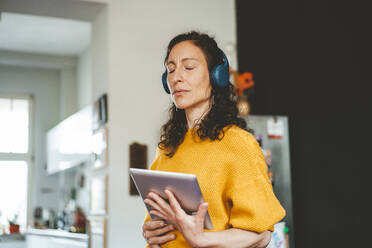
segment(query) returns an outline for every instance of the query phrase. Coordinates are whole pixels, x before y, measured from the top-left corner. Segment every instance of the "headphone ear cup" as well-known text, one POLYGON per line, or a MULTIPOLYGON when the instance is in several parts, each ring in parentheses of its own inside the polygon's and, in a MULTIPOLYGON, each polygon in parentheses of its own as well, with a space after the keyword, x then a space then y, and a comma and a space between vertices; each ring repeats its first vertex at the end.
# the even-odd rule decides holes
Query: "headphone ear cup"
POLYGON ((165 71, 162 75, 162 81, 163 87, 167 94, 170 94, 170 91, 168 86, 167 77, 167 71, 165 71))
POLYGON ((218 86, 223 87, 229 84, 229 77, 230 77, 229 73, 229 69, 227 66, 223 65, 219 65, 215 67, 214 67, 211 72, 211 77, 212 81, 218 85, 218 86))

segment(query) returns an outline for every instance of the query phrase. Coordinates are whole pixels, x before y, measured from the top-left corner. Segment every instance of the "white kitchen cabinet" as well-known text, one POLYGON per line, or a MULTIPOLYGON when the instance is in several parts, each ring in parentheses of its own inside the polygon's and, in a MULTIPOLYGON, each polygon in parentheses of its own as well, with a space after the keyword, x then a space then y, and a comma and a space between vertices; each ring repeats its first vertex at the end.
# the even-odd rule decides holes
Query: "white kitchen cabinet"
POLYGON ((53 174, 90 161, 92 149, 91 145, 92 139, 92 125, 93 121, 92 116, 93 115, 92 106, 89 105, 59 123, 59 124, 47 131, 47 170, 48 174, 53 174))
POLYGON ((18 241, 16 242, 1 242, 0 244, 0 248, 26 248, 26 242, 22 241, 18 241))
POLYGON ((26 244, 27 244, 26 248, 52 248, 50 247, 57 248, 88 248, 88 239, 87 235, 81 234, 71 234, 67 232, 55 230, 33 230, 28 233, 26 237, 26 244), (83 238, 76 238, 80 235, 85 237, 83 238))
POLYGON ((57 237, 53 237, 34 235, 28 235, 26 239, 27 239, 27 248, 51 248, 49 247, 58 248, 87 248, 88 246, 87 242, 79 241, 67 238, 57 237))

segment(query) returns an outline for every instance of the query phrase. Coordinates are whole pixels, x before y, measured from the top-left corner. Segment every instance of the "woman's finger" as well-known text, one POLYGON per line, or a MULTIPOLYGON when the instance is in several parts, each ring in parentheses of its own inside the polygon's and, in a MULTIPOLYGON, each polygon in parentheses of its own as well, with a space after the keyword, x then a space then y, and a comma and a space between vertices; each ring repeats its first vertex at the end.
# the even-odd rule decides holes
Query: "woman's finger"
POLYGON ((197 212, 195 216, 195 221, 200 225, 201 225, 202 229, 204 226, 204 221, 208 208, 208 203, 204 203, 200 204, 197 212))
POLYGON ((150 235, 148 236, 150 237, 155 236, 159 236, 164 234, 170 231, 173 231, 175 229, 173 225, 171 224, 168 225, 162 228, 152 231, 150 235))
POLYGON ((177 237, 173 234, 169 234, 165 235, 156 237, 154 237, 147 239, 148 244, 153 245, 163 244, 170 241, 175 239, 177 237))
POLYGON ((157 203, 152 200, 148 198, 147 198, 143 201, 147 204, 152 207, 152 209, 156 210, 162 213, 162 214, 166 214, 163 210, 157 203))
POLYGON ((148 196, 148 198, 151 198, 163 211, 164 212, 169 215, 171 216, 173 212, 171 208, 167 202, 157 194, 152 192, 150 192, 148 196))
POLYGON ((160 228, 166 225, 164 222, 165 221, 157 220, 150 220, 146 222, 145 222, 142 228, 144 232, 150 230, 152 230, 160 228))
POLYGON ((163 235, 171 231, 175 230, 174 226, 170 224, 171 225, 168 225, 162 228, 157 229, 152 231, 148 231, 144 233, 144 235, 145 239, 149 239, 155 237, 163 235))
POLYGON ((171 191, 167 190, 165 190, 166 195, 167 194, 170 204, 171 207, 173 211, 177 214, 185 214, 184 210, 182 208, 175 197, 171 191))
POLYGON ((163 214, 160 212, 156 210, 151 210, 150 213, 151 215, 155 215, 165 220, 168 220, 169 218, 168 216, 163 214))

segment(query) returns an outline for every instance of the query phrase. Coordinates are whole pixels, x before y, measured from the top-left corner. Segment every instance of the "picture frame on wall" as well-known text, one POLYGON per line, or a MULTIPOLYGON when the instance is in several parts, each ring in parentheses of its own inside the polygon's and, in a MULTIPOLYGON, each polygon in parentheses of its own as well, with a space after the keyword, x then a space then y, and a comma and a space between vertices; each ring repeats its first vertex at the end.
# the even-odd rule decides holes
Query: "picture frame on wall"
POLYGON ((92 146, 91 163, 94 169, 104 168, 108 166, 108 128, 105 126, 103 126, 94 133, 93 132, 92 139, 92 146))
POLYGON ((106 248, 107 246, 107 218, 103 217, 90 217, 88 220, 88 228, 89 240, 88 242, 89 248, 106 248))
POLYGON ((100 120, 101 125, 104 125, 108 121, 107 104, 107 94, 103 94, 98 100, 99 101, 100 115, 99 122, 100 120))
MULTIPOLYGON (((146 144, 142 144, 138 142, 132 142, 129 147, 129 168, 143 169, 147 169, 147 154, 148 148, 146 144)), ((129 194, 133 196, 139 195, 139 193, 133 181, 129 175, 129 184, 130 182, 129 189, 129 194)))
POLYGON ((102 94, 93 104, 93 132, 95 132, 98 130, 107 123, 108 119, 107 102, 107 94, 102 94))
POLYGON ((107 206, 108 202, 108 176, 106 175, 96 175, 91 178, 90 183, 90 201, 89 214, 92 215, 104 215, 108 214, 108 210, 107 206))

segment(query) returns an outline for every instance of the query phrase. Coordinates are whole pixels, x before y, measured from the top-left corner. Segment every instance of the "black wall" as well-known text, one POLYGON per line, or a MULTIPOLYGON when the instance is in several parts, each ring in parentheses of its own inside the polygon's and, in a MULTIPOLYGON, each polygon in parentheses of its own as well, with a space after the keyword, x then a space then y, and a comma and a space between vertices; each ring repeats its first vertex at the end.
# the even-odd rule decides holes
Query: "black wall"
POLYGON ((371 178, 372 126, 369 117, 372 111, 371 89, 372 83, 372 10, 368 5, 368 1, 353 1, 305 0, 300 1, 276 0, 236 0, 237 13, 239 72, 249 71, 253 73, 256 84, 255 95, 252 101, 252 114, 288 115, 290 123, 290 132, 295 242, 296 248, 331 247, 370 247, 371 205, 369 201, 372 196, 372 187, 369 183, 371 178))

